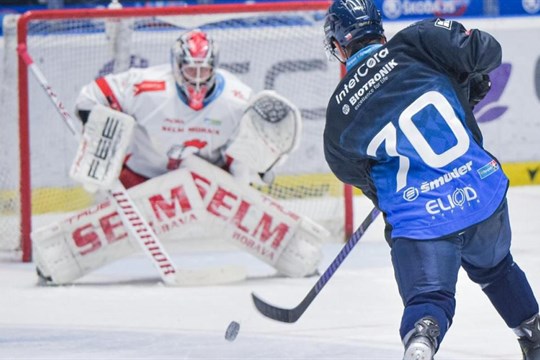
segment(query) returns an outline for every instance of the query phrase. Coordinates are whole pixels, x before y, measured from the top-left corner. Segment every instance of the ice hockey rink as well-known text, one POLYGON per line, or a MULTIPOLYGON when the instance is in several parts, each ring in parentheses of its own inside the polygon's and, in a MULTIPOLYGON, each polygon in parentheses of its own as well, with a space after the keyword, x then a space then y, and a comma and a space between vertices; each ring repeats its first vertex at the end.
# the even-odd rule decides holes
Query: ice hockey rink
MULTIPOLYGON (((300 319, 294 324, 279 323, 260 316, 252 305, 250 295, 252 291, 273 304, 288 307, 297 306, 318 278, 289 279, 273 276, 273 270, 246 254, 234 251, 174 255, 178 266, 188 268, 234 263, 246 266, 249 276, 246 281, 229 285, 196 287, 166 287, 161 284, 151 265, 142 255, 117 262, 80 280, 77 285, 58 287, 38 287, 33 265, 12 261, 0 262, 0 359, 357 359, 401 359, 402 349, 398 333, 401 305, 394 281, 389 256, 389 249, 382 237, 382 221, 379 217, 323 290, 300 319), (224 334, 228 324, 234 320, 241 324, 239 335, 234 342, 225 341, 224 334)), ((457 311, 454 322, 437 356, 436 360, 473 359, 521 360, 520 350, 513 334, 498 316, 479 288, 462 273, 458 284, 457 311)), ((513 250, 515 259, 526 272, 536 292, 540 296, 540 187, 510 187, 509 202, 514 235, 513 250)), ((325 259, 319 268, 322 272, 341 248, 340 243, 325 246, 325 259)), ((363 197, 357 200, 357 221, 361 220, 371 207, 363 197)))

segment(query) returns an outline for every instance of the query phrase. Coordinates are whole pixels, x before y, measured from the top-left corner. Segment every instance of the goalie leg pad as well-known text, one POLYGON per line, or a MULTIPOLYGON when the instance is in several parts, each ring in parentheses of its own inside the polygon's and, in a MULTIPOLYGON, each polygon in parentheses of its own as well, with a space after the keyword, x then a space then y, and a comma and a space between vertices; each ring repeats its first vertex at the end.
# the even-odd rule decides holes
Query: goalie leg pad
MULTIPOLYGON (((288 211, 278 203, 246 185, 240 185, 226 172, 194 156, 184 160, 181 168, 131 188, 128 192, 147 221, 167 247, 196 239, 199 248, 210 247, 198 234, 205 233, 235 245, 273 267, 279 272, 289 277, 303 277, 314 272, 321 259, 321 246, 330 235, 324 228, 308 219, 288 211)), ((45 276, 51 276, 54 282, 59 284, 71 282, 92 271, 117 259, 140 251, 138 244, 130 240, 117 212, 108 201, 51 226, 37 230, 32 235, 36 252, 36 263, 45 276)))
POLYGON ((327 230, 310 219, 305 217, 301 219, 300 227, 294 237, 285 249, 275 266, 278 271, 283 274, 290 277, 304 277, 315 273, 319 264, 322 259, 322 255, 321 246, 330 238, 330 234, 327 230))
POLYGON ((73 282, 84 275, 117 259, 131 254, 139 250, 137 245, 129 240, 114 208, 108 202, 97 206, 66 220, 38 229, 32 233, 32 238, 36 266, 44 277, 50 277, 53 284, 65 284, 73 282))
MULTIPOLYGON (((52 225, 38 229, 32 233, 37 266, 45 277, 52 277, 53 283, 62 284, 72 282, 94 270, 121 258, 140 251, 140 247, 135 239, 130 239, 117 211, 109 200, 52 225)), ((211 217, 207 216, 201 196, 189 171, 180 169, 147 181, 128 190, 128 192, 143 216, 153 228, 159 239, 169 246, 181 245, 189 240, 197 239, 200 248, 204 241, 199 236, 203 231, 207 236, 211 233, 215 236, 222 233, 209 231, 215 222, 207 222, 211 217)))
POLYGON ((249 186, 236 182, 230 174, 196 157, 192 157, 185 160, 182 164, 182 168, 188 169, 194 178, 201 193, 206 211, 215 227, 220 229, 221 236, 274 268, 284 275, 292 277, 301 277, 314 273, 322 257, 321 252, 321 246, 330 236, 328 231, 311 220, 286 210, 280 204, 249 186))

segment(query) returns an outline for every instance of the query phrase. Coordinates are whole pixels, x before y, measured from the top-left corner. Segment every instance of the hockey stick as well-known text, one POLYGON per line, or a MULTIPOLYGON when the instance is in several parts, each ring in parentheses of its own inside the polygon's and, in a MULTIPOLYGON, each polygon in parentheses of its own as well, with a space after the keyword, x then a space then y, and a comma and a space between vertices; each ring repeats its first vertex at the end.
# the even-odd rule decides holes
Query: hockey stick
MULTIPOLYGON (((244 270, 240 267, 232 266, 225 268, 210 268, 206 269, 178 271, 172 260, 149 224, 144 218, 120 181, 116 180, 113 186, 108 192, 109 196, 115 203, 122 222, 130 234, 138 243, 145 254, 149 257, 164 283, 168 285, 198 285, 227 283, 244 279, 246 275, 244 270)), ((24 45, 19 45, 17 49, 19 55, 33 74, 62 118, 72 134, 77 139, 81 138, 80 132, 76 129, 74 120, 56 94, 41 71, 33 61, 24 45)))
POLYGON ((266 302, 252 292, 252 298, 255 306, 260 313, 265 316, 274 320, 287 323, 293 323, 297 321, 324 287, 363 235, 367 229, 377 217, 381 211, 374 207, 366 218, 354 233, 326 270, 300 303, 295 308, 283 308, 272 305, 266 302))

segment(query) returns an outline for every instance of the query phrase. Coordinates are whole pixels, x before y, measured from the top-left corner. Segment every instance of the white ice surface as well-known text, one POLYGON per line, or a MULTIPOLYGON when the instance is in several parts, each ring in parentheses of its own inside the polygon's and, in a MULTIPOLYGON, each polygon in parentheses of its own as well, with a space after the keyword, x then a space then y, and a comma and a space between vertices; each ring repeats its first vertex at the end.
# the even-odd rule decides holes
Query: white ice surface
MULTIPOLYGON (((265 318, 258 314, 252 305, 250 295, 252 291, 274 304, 287 307, 295 306, 316 282, 317 278, 289 279, 272 277, 272 269, 243 253, 236 251, 174 255, 178 264, 187 268, 207 265, 242 264, 247 267, 250 277, 244 282, 220 286, 173 288, 162 286, 149 262, 141 256, 119 261, 80 280, 77 285, 61 287, 37 287, 33 264, 13 262, 0 262, 0 359, 290 359, 401 359, 402 350, 398 330, 402 310, 389 258, 389 249, 382 237, 382 220, 378 219, 301 318, 295 324, 283 324, 265 318), (241 323, 240 333, 234 342, 224 340, 225 329, 233 319, 241 323)), ((458 285, 456 317, 437 356, 436 360, 479 359, 519 360, 521 355, 515 336, 498 316, 480 289, 461 273, 458 285)), ((540 296, 540 187, 517 187, 510 189, 509 200, 514 237, 513 244, 514 258, 526 273, 536 292, 540 296)), ((322 272, 342 247, 338 244, 325 246, 325 259, 320 268, 322 272)), ((357 221, 361 220, 370 207, 362 197, 357 205, 357 221)))

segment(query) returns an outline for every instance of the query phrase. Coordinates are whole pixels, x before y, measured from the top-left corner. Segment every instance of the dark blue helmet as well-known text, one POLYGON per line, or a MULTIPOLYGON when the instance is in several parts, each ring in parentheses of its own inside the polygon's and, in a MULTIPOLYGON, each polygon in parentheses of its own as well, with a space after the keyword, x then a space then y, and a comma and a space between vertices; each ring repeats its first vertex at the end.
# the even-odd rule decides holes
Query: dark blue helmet
POLYGON ((324 27, 325 35, 326 47, 332 54, 336 55, 333 43, 334 39, 344 48, 348 46, 351 42, 359 42, 376 37, 385 36, 380 13, 372 0, 334 0, 330 6, 326 15, 324 27))

